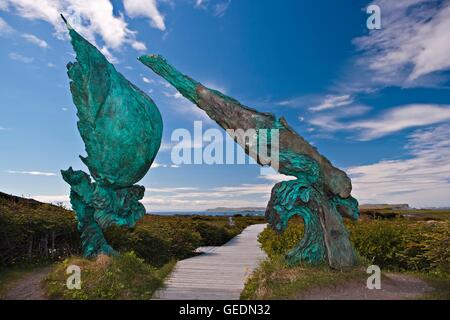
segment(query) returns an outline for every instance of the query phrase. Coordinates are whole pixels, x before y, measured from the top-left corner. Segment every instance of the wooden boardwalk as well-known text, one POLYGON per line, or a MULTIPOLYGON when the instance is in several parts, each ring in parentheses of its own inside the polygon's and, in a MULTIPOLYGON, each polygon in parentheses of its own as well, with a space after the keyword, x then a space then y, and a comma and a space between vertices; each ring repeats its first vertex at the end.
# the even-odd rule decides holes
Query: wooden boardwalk
POLYGON ((259 234, 266 228, 266 224, 260 224, 247 227, 242 233, 221 247, 210 248, 206 250, 204 254, 195 257, 180 261, 176 265, 172 273, 165 282, 165 287, 155 293, 154 299, 183 300, 238 300, 247 278, 252 272, 266 256, 260 248, 257 238, 259 234))

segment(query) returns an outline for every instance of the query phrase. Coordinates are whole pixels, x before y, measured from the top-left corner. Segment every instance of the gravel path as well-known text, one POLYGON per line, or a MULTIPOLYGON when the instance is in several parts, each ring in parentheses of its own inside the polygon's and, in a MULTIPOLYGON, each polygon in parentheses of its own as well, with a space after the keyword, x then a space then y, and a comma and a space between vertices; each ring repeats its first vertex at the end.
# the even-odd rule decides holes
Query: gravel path
POLYGON ((433 288, 423 281, 412 276, 389 273, 384 276, 381 281, 381 290, 367 290, 365 281, 358 282, 356 281, 331 287, 317 288, 312 289, 296 297, 296 299, 303 300, 402 300, 415 299, 419 298, 425 294, 432 292, 433 288))
POLYGON ((47 300, 45 293, 41 286, 42 280, 51 272, 52 268, 50 267, 40 269, 36 270, 27 274, 20 279, 11 284, 10 288, 6 294, 2 299, 9 300, 47 300))

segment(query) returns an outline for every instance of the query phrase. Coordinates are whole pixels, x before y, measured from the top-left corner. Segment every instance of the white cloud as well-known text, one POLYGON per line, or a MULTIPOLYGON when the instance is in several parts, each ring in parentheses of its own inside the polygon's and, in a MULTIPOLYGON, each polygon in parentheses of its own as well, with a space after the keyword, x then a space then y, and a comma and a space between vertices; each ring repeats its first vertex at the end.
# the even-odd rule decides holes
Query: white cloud
POLYGON ((410 0, 393 1, 389 0, 377 0, 372 3, 380 6, 382 14, 382 29, 370 32, 367 36, 359 37, 354 41, 358 48, 363 52, 362 57, 359 61, 359 66, 366 66, 373 74, 373 81, 380 84, 409 85, 424 76, 436 72, 450 69, 450 47, 449 43, 450 33, 450 1, 410 0))
POLYGON ((424 126, 450 121, 450 105, 417 104, 413 104, 390 109, 378 117, 373 119, 358 121, 344 125, 348 130, 357 129, 362 130, 360 138, 363 140, 371 140, 409 128, 424 126))
POLYGON ((49 68, 53 68, 57 66, 56 65, 50 62, 48 62, 47 65, 49 68))
POLYGON ((70 199, 69 195, 35 195, 30 198, 32 198, 36 200, 41 202, 48 203, 57 204, 62 203, 68 208, 72 207, 71 206, 70 203, 70 199))
POLYGON ((354 102, 353 98, 350 95, 347 94, 343 95, 327 95, 324 99, 319 105, 309 108, 310 111, 316 111, 314 112, 332 109, 352 104, 354 102))
POLYGON ((204 9, 206 8, 206 3, 209 1, 205 0, 195 0, 195 8, 199 8, 204 9))
POLYGON ((158 162, 153 162, 151 166, 152 169, 162 168, 166 168, 167 166, 166 164, 156 163, 158 162))
POLYGON ((225 0, 227 1, 223 1, 214 5, 213 10, 215 16, 220 17, 224 16, 229 7, 230 3, 231 5, 231 0, 225 0))
POLYGON ((204 210, 217 207, 265 207, 271 195, 272 184, 243 184, 236 186, 228 186, 204 189, 196 188, 145 188, 151 195, 146 195, 142 201, 149 211, 163 211, 180 210, 195 211, 204 210))
POLYGON ((113 6, 109 0, 97 0, 93 1, 77 0, 2 0, 9 6, 0 6, 0 10, 7 10, 29 20, 40 20, 48 22, 54 27, 56 36, 61 39, 67 38, 67 31, 63 22, 60 17, 61 13, 65 15, 71 25, 80 33, 100 49, 109 54, 109 58, 113 58, 109 50, 120 50, 126 43, 138 50, 144 50, 144 44, 136 40, 137 32, 129 29, 127 23, 122 15, 115 15, 113 11, 113 6), (105 45, 98 45, 97 40, 98 35, 103 41, 105 45))
POLYGON ((38 46, 42 48, 47 48, 49 47, 48 43, 44 40, 43 40, 32 34, 22 34, 21 37, 25 39, 28 42, 38 46))
POLYGON ((284 175, 285 174, 275 173, 274 174, 270 174, 262 175, 258 178, 260 178, 276 183, 284 181, 296 180, 296 177, 284 175))
MULTIPOLYGON (((348 129, 347 124, 343 122, 343 119, 348 119, 366 114, 371 108, 367 106, 363 105, 350 105, 343 108, 328 110, 328 112, 322 113, 311 118, 310 117, 309 123, 314 126, 318 127, 324 130, 329 131, 344 130, 348 129)), ((310 132, 314 131, 313 128, 309 128, 310 132)))
POLYGON ((0 0, 0 10, 7 10, 8 8, 8 4, 6 0, 0 0))
POLYGON ((337 131, 337 130, 357 132, 358 139, 363 141, 376 139, 391 134, 407 129, 442 123, 450 120, 450 105, 422 104, 411 104, 391 108, 376 116, 368 119, 344 121, 343 118, 365 114, 371 108, 364 106, 350 106, 343 109, 339 109, 339 112, 329 113, 315 117, 309 121, 311 125, 319 127, 324 130, 331 131, 337 131))
POLYGON ((194 8, 199 9, 208 10, 206 11, 211 11, 214 16, 221 17, 225 14, 229 7, 231 3, 231 0, 195 0, 194 3, 194 8))
POLYGON ((109 62, 114 63, 118 62, 118 60, 112 53, 108 47, 104 46, 100 48, 100 52, 106 57, 109 62))
POLYGON ((152 26, 164 32, 166 29, 164 17, 159 11, 157 5, 157 0, 124 0, 124 7, 127 14, 129 16, 132 18, 137 17, 148 17, 151 21, 151 26, 152 26))
POLYGON ((135 50, 140 51, 146 51, 147 49, 146 45, 145 44, 145 43, 138 41, 133 41, 131 44, 131 45, 135 50))
MULTIPOLYGON (((145 198, 141 201, 146 207, 148 212, 163 211, 200 211, 217 207, 265 207, 270 197, 273 184, 243 184, 236 186, 227 186, 212 188, 182 187, 147 187, 145 198)), ((32 197, 39 201, 53 203, 63 202, 70 208, 69 195, 36 195, 32 197)))
POLYGON ((0 17, 0 36, 8 36, 14 33, 15 31, 5 20, 0 17))
POLYGON ((56 176, 56 174, 51 172, 32 171, 22 171, 8 170, 5 172, 12 174, 22 174, 36 176, 56 176))
POLYGON ((163 188, 153 188, 147 187, 146 190, 146 192, 160 193, 173 193, 182 192, 199 190, 198 188, 188 187, 181 187, 163 188))
POLYGON ((412 157, 402 160, 385 160, 371 164, 349 168, 347 172, 352 179, 354 196, 362 203, 407 203, 416 207, 445 207, 450 206, 450 125, 445 124, 431 129, 417 131, 409 136, 410 141, 406 147, 412 157))
POLYGON ((142 81, 146 83, 150 83, 148 84, 153 83, 155 82, 155 81, 146 77, 142 77, 142 81))
POLYGON ((12 52, 10 53, 9 54, 9 58, 13 60, 19 61, 25 63, 30 63, 34 61, 34 58, 32 57, 23 56, 23 55, 13 52, 12 52))

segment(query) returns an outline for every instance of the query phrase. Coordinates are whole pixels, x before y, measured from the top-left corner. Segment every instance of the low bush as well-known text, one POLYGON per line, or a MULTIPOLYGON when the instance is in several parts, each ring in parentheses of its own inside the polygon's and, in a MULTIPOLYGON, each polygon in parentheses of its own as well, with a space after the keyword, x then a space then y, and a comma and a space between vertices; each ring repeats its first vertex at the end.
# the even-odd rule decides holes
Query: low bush
POLYGON ((74 213, 61 207, 40 203, 36 201, 9 196, 0 193, 0 267, 8 265, 25 264, 37 264, 49 260, 58 260, 66 256, 80 253, 79 240, 74 213))
POLYGON ((352 241, 359 254, 374 264, 378 265, 383 268, 398 270, 429 272, 448 274, 450 275, 450 250, 448 250, 450 243, 450 221, 410 221, 407 219, 396 219, 389 221, 377 220, 366 222, 349 223, 348 226, 351 236, 352 241))
POLYGON ((234 236, 235 232, 224 226, 217 226, 209 224, 205 222, 199 222, 195 224, 195 229, 201 237, 201 246, 219 246, 226 242, 234 236))
POLYGON ((54 270, 44 281, 44 286, 48 296, 52 299, 87 300, 147 300, 151 298, 155 290, 159 288, 163 283, 164 279, 173 267, 175 263, 170 263, 158 270, 151 266, 145 263, 143 259, 138 258, 135 253, 131 252, 118 255, 112 258, 102 255, 93 260, 73 257, 58 264, 54 270), (66 271, 69 265, 75 265, 81 268, 81 290, 69 290, 66 285, 67 277, 66 271))
MULTIPOLYGON (((33 200, 10 196, 0 193, 0 268, 20 264, 37 264, 46 261, 60 261, 68 256, 81 254, 79 236, 74 212, 59 206, 41 203, 33 200)), ((174 259, 183 259, 193 255, 194 250, 200 246, 219 246, 228 241, 250 224, 263 222, 263 217, 240 217, 234 218, 234 226, 229 226, 228 217, 194 216, 163 216, 147 215, 132 229, 113 227, 105 232, 105 237, 112 247, 121 252, 134 251, 138 257, 155 266, 159 267, 174 259)))
MULTIPOLYGON (((373 264, 385 269, 408 271, 416 271, 447 275, 450 275, 450 231, 450 221, 413 221, 402 218, 388 220, 370 220, 346 223, 352 241, 359 256, 373 264)), ((258 238, 263 248, 272 259, 282 256, 299 242, 303 235, 303 225, 301 220, 291 220, 285 233, 280 235, 268 227, 258 238)))

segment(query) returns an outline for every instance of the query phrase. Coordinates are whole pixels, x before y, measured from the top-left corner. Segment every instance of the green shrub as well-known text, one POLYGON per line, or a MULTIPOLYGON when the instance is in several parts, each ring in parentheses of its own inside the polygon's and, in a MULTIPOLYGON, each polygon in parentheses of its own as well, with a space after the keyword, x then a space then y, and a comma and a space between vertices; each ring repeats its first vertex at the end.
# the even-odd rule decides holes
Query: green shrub
POLYGON ((222 226, 217 226, 213 225, 203 222, 199 222, 195 224, 195 229, 201 237, 201 246, 220 246, 234 236, 231 233, 226 227, 222 226))
POLYGON ((406 219, 396 219, 391 221, 379 220, 365 222, 349 223, 348 226, 354 246, 360 255, 383 268, 400 270, 434 272, 450 274, 450 251, 448 250, 450 243, 450 221, 410 221, 406 219))
MULTIPOLYGON (((450 275, 450 221, 413 221, 401 218, 389 220, 367 220, 355 222, 346 222, 353 245, 360 257, 385 269, 411 271, 416 271, 450 275)), ((263 249, 271 259, 278 259, 301 240, 303 233, 303 225, 300 220, 290 221, 286 232, 280 235, 269 228, 259 235, 259 240, 263 249)))
POLYGON ((44 280, 44 286, 48 295, 52 299, 91 300, 112 300, 116 299, 125 300, 147 300, 151 298, 155 290, 162 286, 164 279, 173 267, 175 263, 170 263, 163 268, 158 270, 147 264, 134 253, 126 253, 111 258, 103 255, 94 260, 90 260, 79 258, 72 258, 58 264, 54 271, 44 280), (80 267, 81 271, 81 290, 76 289, 69 290, 66 285, 67 277, 66 270, 69 265, 76 265, 80 267))
POLYGON ((261 244, 262 248, 268 255, 270 259, 275 259, 282 256, 300 242, 303 236, 303 224, 300 218, 294 218, 289 221, 287 229, 282 233, 278 233, 271 228, 267 228, 259 235, 258 240, 261 244))
POLYGON ((12 197, 2 194, 0 196, 0 267, 10 265, 28 263, 41 263, 44 261, 57 261, 71 254, 78 254, 80 251, 79 240, 74 213, 61 207, 41 203, 30 200, 12 197))

